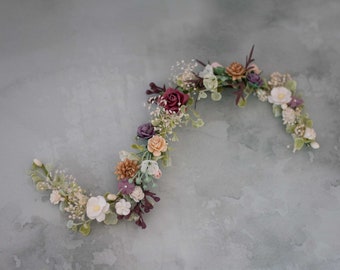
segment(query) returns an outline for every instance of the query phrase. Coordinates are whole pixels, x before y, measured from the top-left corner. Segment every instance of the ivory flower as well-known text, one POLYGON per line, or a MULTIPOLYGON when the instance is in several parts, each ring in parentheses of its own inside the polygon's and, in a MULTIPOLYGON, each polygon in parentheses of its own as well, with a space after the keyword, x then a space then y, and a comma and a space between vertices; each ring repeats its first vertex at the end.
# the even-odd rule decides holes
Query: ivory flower
POLYGON ((131 198, 136 202, 138 202, 142 200, 145 196, 145 195, 141 187, 140 186, 136 186, 134 190, 130 195, 131 198))
POLYGON ((60 191, 55 190, 54 189, 50 195, 50 202, 55 205, 59 203, 61 200, 62 202, 62 197, 59 192, 60 191))
POLYGON ((208 74, 210 75, 206 75, 203 79, 203 84, 207 90, 213 91, 217 90, 218 85, 218 81, 216 76, 213 74, 208 74))
POLYGON ((316 133, 314 129, 312 128, 306 127, 303 137, 310 140, 315 140, 316 136, 316 133))
POLYGON ((295 118, 296 118, 295 112, 292 108, 288 107, 286 107, 282 112, 283 125, 284 124, 293 124, 295 122, 295 118))
POLYGON ((109 210, 109 204, 108 204, 103 196, 98 196, 96 197, 91 197, 88 201, 86 207, 86 213, 89 219, 93 220, 95 219, 99 222, 100 222, 104 221, 105 217, 105 215, 109 210))
POLYGON ((153 153, 153 155, 157 157, 161 155, 161 152, 165 152, 167 149, 167 144, 164 138, 158 135, 154 135, 153 137, 148 140, 148 144, 147 148, 149 152, 153 153))
POLYGON ((142 173, 146 173, 150 175, 152 175, 156 173, 159 169, 159 167, 157 161, 151 160, 143 160, 141 164, 141 171, 142 173))
POLYGON ((125 200, 125 199, 121 199, 115 204, 115 208, 118 215, 123 215, 125 216, 129 214, 130 213, 131 203, 125 200))
POLYGON ((268 96, 268 102, 272 103, 276 105, 280 105, 288 103, 292 100, 291 99, 292 94, 290 90, 284 87, 274 87, 271 91, 270 96, 268 96))

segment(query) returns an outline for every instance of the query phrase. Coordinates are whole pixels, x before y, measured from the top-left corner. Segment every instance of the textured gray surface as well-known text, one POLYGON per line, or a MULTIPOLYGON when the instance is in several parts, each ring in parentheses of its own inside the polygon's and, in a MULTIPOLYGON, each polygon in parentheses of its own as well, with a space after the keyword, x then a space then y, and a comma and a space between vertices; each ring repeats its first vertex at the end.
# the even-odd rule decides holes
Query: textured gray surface
POLYGON ((223 0, 201 1, 142 1, 138 0, 110 1, 75 0, 71 1, 15 0, 0 0, 0 116, 1 136, 0 269, 170 269, 273 269, 277 270, 294 269, 321 270, 340 269, 340 157, 339 82, 340 58, 339 1, 229 1, 223 0), (174 145, 173 166, 165 171, 157 192, 162 199, 153 212, 146 217, 147 230, 142 230, 130 223, 122 223, 116 227, 96 226, 88 239, 66 230, 64 216, 48 202, 48 197, 35 191, 25 171, 34 157, 66 167, 84 187, 96 194, 115 189, 114 165, 118 160, 118 151, 130 148, 137 125, 148 119, 147 110, 143 107, 145 90, 150 81, 167 82, 171 66, 176 60, 198 58, 204 61, 217 60, 226 65, 235 60, 243 61, 252 44, 256 44, 255 53, 256 63, 268 74, 274 71, 289 72, 295 76, 317 130, 321 149, 317 151, 304 150, 294 154, 286 147, 292 140, 284 131, 279 120, 273 118, 270 106, 252 99, 246 108, 239 109, 233 105, 233 96, 227 93, 221 103, 209 101, 199 104, 198 109, 207 124, 202 129, 185 128, 179 132, 180 142, 174 145))

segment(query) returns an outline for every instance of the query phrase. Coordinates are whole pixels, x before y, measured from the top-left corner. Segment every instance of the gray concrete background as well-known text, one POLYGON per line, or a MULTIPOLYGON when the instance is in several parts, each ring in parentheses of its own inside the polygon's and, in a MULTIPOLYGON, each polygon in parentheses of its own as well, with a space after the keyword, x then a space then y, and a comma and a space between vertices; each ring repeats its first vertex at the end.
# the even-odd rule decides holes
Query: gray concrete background
POLYGON ((59 1, 27 0, 0 0, 0 165, 1 185, 0 196, 0 269, 170 269, 234 269, 321 270, 340 269, 340 169, 339 71, 340 67, 340 2, 307 0, 293 1, 204 0, 143 1, 133 0, 117 1, 63 0, 59 1), (138 125, 148 119, 148 112, 143 106, 145 99, 144 92, 150 82, 167 83, 171 65, 177 60, 198 58, 204 61, 218 61, 225 65, 236 60, 243 62, 252 44, 256 44, 255 53, 256 62, 266 74, 276 71, 291 73, 297 80, 299 89, 305 98, 306 108, 314 121, 321 149, 317 151, 307 149, 294 154, 286 146, 291 144, 291 137, 285 133, 279 120, 272 117, 270 105, 251 99, 245 109, 235 107, 231 93, 225 94, 222 102, 205 101, 199 104, 198 109, 206 123, 202 129, 184 128, 179 131, 180 142, 173 145, 173 166, 165 171, 156 191, 162 200, 146 218, 148 229, 142 230, 130 223, 121 223, 114 227, 94 226, 92 234, 86 238, 68 231, 65 226, 66 218, 48 202, 48 197, 36 191, 25 173, 34 157, 67 168, 84 187, 96 194, 115 189, 116 181, 113 172, 120 150, 128 150, 138 125))

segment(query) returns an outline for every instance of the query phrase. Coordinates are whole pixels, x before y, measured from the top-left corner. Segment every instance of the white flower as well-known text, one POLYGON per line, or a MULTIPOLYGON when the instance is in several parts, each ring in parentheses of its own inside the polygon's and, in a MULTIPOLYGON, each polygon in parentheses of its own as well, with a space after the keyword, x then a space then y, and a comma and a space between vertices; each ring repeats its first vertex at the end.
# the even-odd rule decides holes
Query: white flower
POLYGON ((129 214, 130 213, 131 203, 126 201, 125 199, 121 199, 115 204, 115 208, 118 215, 123 215, 125 216, 129 214))
POLYGON ((305 138, 311 140, 315 140, 316 136, 316 133, 314 129, 312 128, 306 127, 305 132, 303 136, 305 138))
POLYGON ((34 159, 33 162, 37 167, 42 167, 42 162, 40 160, 36 159, 34 159))
POLYGON ((50 201, 51 203, 56 205, 57 204, 61 201, 62 201, 62 197, 59 192, 60 191, 55 190, 54 189, 50 195, 50 201))
POLYGON ((111 201, 115 201, 117 199, 117 195, 113 194, 108 194, 107 197, 107 199, 111 201))
POLYGON ((159 167, 157 161, 151 160, 146 160, 142 161, 140 170, 141 170, 142 173, 146 173, 150 175, 153 175, 159 171, 159 167))
POLYGON ((268 101, 276 105, 280 105, 288 103, 291 101, 291 96, 292 94, 290 90, 284 87, 275 87, 271 90, 271 94, 272 95, 268 96, 268 101))
POLYGON ((295 115, 295 111, 291 108, 289 107, 285 107, 287 108, 283 110, 282 113, 283 124, 293 124, 295 121, 296 116, 295 115))
POLYGON ((136 202, 137 202, 141 201, 144 197, 145 195, 141 187, 139 186, 135 186, 135 188, 131 194, 130 195, 131 198, 136 202))
POLYGON ((96 219, 99 222, 103 221, 105 219, 105 215, 109 210, 109 204, 108 204, 103 196, 98 196, 96 197, 91 197, 88 201, 86 207, 86 213, 90 220, 96 219))
POLYGON ((206 77, 208 74, 208 76, 210 75, 214 75, 213 71, 213 67, 210 65, 206 65, 203 71, 199 73, 199 76, 202 78, 206 77))
POLYGON ((124 150, 123 150, 119 152, 119 157, 121 161, 124 161, 125 159, 134 160, 139 160, 137 159, 139 158, 134 155, 124 150))
POLYGON ((206 74, 208 75, 204 76, 203 80, 203 84, 207 90, 213 91, 217 90, 218 85, 218 81, 216 76, 213 74, 206 74))

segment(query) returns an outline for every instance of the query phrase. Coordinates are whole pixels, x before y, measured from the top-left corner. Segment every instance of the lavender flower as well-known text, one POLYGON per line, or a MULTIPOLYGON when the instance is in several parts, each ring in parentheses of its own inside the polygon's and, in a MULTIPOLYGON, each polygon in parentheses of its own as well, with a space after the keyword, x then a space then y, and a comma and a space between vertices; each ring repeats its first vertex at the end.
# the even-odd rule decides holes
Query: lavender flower
POLYGON ((253 86, 257 88, 257 87, 261 87, 263 85, 263 81, 260 76, 256 73, 252 73, 252 72, 247 74, 247 79, 249 83, 253 86))
POLYGON ((148 139, 152 137, 155 133, 154 126, 150 123, 147 123, 140 125, 137 130, 137 136, 143 139, 148 139))
POLYGON ((289 107, 293 108, 294 109, 299 106, 303 104, 303 100, 299 98, 293 96, 290 102, 288 103, 289 107))
POLYGON ((118 190, 123 194, 130 194, 134 191, 135 187, 136 186, 132 183, 129 183, 128 179, 124 179, 119 181, 118 182, 118 190))

